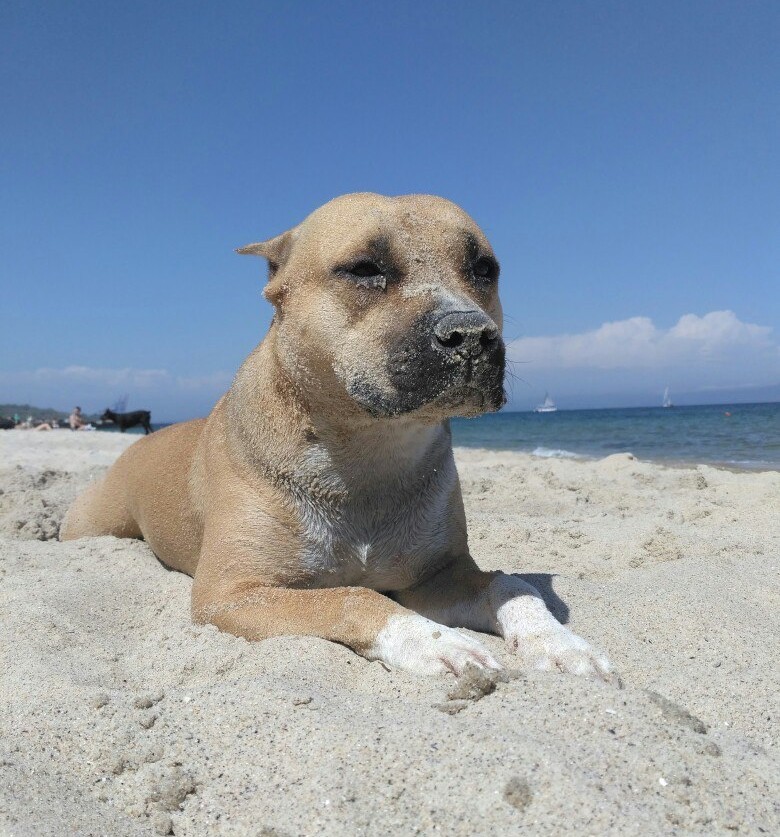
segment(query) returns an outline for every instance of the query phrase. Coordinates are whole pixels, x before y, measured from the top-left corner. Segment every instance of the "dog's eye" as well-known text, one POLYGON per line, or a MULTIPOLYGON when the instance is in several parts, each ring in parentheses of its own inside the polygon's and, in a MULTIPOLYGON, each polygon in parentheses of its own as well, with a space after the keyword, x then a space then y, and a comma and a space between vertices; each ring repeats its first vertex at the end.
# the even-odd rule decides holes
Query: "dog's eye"
POLYGON ((484 281, 490 282, 494 281, 498 278, 499 268, 497 263, 494 259, 487 257, 481 257, 472 265, 472 271, 475 277, 484 281))
POLYGON ((348 269, 348 272, 354 276, 365 278, 377 277, 383 275, 381 268, 375 263, 367 260, 364 260, 357 263, 348 269))
POLYGON ((386 280, 385 273, 381 266, 369 259, 363 259, 348 266, 339 268, 335 271, 342 276, 350 280, 359 287, 367 289, 378 290, 384 290, 386 287, 386 280))

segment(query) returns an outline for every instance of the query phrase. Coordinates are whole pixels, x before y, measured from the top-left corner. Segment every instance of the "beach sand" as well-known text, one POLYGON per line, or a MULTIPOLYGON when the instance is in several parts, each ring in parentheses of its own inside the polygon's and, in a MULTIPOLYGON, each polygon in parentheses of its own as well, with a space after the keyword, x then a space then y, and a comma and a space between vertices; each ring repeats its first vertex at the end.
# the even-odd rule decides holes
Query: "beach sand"
MULTIPOLYGON (((364 660, 343 647, 316 639, 286 636, 256 644, 189 623, 190 578, 165 569, 142 542, 102 538, 59 544, 56 529, 69 501, 137 436, 7 431, 0 436, 0 833, 10 835, 182 835, 591 834, 777 834, 780 830, 780 664, 780 474, 662 467, 619 454, 600 461, 542 459, 515 453, 458 450, 473 555, 483 567, 529 574, 562 620, 607 652, 622 676, 624 689, 563 675, 525 673, 496 684, 413 677, 364 660)), ((512 667, 499 638, 485 640, 512 667)))

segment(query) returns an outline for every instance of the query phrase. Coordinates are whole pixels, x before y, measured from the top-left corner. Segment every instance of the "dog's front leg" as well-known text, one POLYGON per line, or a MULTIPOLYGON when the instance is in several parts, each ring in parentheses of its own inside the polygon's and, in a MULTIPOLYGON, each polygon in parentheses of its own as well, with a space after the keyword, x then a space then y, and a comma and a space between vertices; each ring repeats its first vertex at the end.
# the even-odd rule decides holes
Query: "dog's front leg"
POLYGON ((421 674, 460 673, 469 663, 484 668, 501 669, 501 664, 479 642, 452 629, 410 611, 378 592, 360 587, 301 589, 255 586, 216 596, 198 584, 197 575, 193 593, 193 614, 195 621, 212 623, 222 630, 250 640, 258 640, 281 635, 315 636, 343 644, 369 659, 382 661, 391 666, 421 674))
POLYGON ((611 665, 606 657, 592 648, 587 642, 557 621, 549 611, 537 590, 517 576, 497 572, 491 573, 480 571, 469 556, 455 561, 422 584, 397 594, 395 599, 405 606, 429 618, 450 626, 495 633, 503 637, 511 650, 521 658, 524 667, 539 670, 555 670, 582 675, 592 675, 611 680, 611 665))

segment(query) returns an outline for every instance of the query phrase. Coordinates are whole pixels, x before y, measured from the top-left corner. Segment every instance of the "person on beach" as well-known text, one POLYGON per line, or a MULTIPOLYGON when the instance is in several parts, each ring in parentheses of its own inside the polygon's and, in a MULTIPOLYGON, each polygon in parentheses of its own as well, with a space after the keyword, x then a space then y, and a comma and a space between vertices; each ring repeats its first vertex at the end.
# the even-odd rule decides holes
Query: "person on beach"
POLYGON ((69 425, 72 430, 82 430, 88 427, 87 422, 85 422, 82 416, 82 412, 80 407, 76 406, 69 417, 69 425))

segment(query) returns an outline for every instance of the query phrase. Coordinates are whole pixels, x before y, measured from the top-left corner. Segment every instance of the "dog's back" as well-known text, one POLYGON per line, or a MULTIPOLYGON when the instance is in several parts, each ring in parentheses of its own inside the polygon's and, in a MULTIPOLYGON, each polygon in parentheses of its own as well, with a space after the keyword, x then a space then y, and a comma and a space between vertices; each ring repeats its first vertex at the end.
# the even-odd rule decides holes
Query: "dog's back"
POLYGON ((174 425, 142 438, 128 448, 110 469, 104 478, 94 483, 79 496, 67 512, 60 530, 60 540, 105 535, 145 539, 163 563, 192 575, 196 566, 202 531, 202 521, 194 506, 190 482, 190 474, 206 419, 199 419, 174 425))

